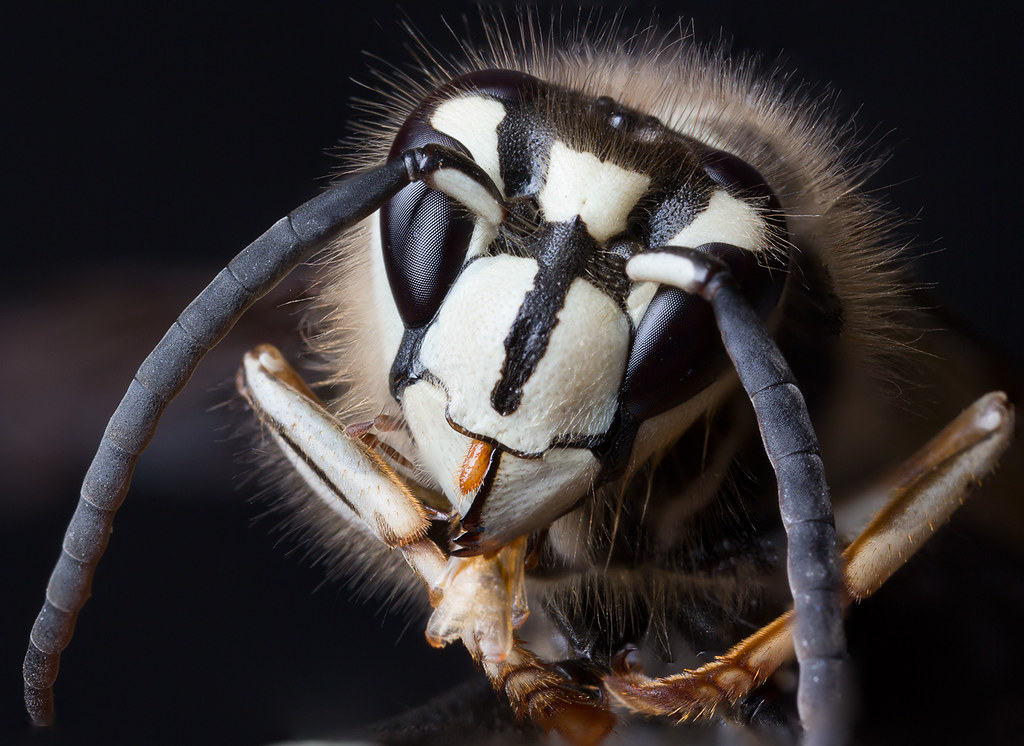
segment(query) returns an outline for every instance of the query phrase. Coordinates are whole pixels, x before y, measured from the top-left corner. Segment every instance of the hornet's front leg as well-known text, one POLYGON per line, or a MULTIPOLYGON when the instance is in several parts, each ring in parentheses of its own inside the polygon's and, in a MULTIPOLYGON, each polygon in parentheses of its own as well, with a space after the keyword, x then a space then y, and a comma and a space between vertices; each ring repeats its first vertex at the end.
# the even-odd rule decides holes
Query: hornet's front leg
POLYGON ((291 464, 310 486, 318 498, 348 522, 364 526, 389 548, 400 550, 418 577, 431 588, 444 570, 445 559, 437 545, 426 537, 429 521, 425 508, 412 494, 382 457, 357 437, 352 437, 322 406, 276 348, 265 344, 247 353, 237 379, 237 386, 291 464))
POLYGON ((238 388, 289 461, 319 499, 349 523, 362 526, 390 548, 400 550, 410 567, 425 585, 434 610, 426 629, 427 640, 436 647, 461 639, 497 689, 507 695, 519 717, 528 717, 545 728, 559 730, 575 744, 597 743, 611 728, 615 719, 604 706, 600 692, 579 687, 523 647, 513 633, 527 617, 524 577, 526 536, 512 542, 492 556, 450 557, 427 535, 429 513, 360 427, 346 428, 330 414, 275 347, 263 345, 246 354, 237 381, 238 388))
POLYGON ((476 659, 500 663, 512 648, 512 629, 525 619, 525 600, 522 593, 523 540, 515 542, 492 557, 449 558, 427 534, 429 523, 428 511, 360 428, 347 428, 327 411, 277 349, 265 344, 246 354, 237 381, 238 388, 289 461, 320 500, 348 523, 363 527, 390 548, 400 550, 409 565, 428 589, 435 611, 427 627, 427 639, 436 647, 461 638, 476 659))

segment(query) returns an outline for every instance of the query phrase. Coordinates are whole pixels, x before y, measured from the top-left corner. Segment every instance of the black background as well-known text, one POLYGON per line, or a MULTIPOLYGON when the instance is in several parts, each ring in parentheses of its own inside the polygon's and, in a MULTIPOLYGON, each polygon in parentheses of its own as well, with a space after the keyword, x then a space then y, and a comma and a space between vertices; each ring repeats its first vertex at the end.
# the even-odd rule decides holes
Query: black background
MULTIPOLYGON (((408 60, 402 13, 389 3, 368 3, 357 14, 340 3, 257 3, 162 10, 126 3, 94 8, 39 2, 3 18, 4 295, 0 301, 0 454, 4 484, 0 509, 0 737, 30 738, 20 707, 20 659, 84 471, 107 418, 138 364, 177 313, 232 255, 287 210, 317 193, 334 162, 324 151, 346 134, 353 95, 371 95, 350 79, 372 84, 369 67, 408 60)), ((44 739, 65 742, 263 743, 286 737, 325 735, 400 712, 473 674, 464 650, 432 651, 422 640, 421 624, 353 601, 340 583, 317 589, 324 574, 275 547, 274 519, 251 522, 264 511, 234 454, 244 445, 229 438, 239 414, 210 408, 230 398, 230 381, 243 349, 263 340, 295 350, 294 315, 280 304, 303 285, 295 278, 210 358, 184 396, 174 405, 142 463, 56 687, 60 729, 44 739)), ((781 57, 798 78, 838 88, 841 108, 855 116, 865 139, 890 145, 896 153, 871 184, 913 222, 921 280, 937 283, 943 304, 1020 361, 1021 183, 1019 17, 974 8, 965 16, 902 7, 829 4, 828 10, 735 2, 661 4, 665 26, 680 12, 693 17, 698 38, 732 37, 734 49, 781 57)), ((408 18, 442 51, 456 46, 438 16, 476 15, 469 3, 440 3, 430 11, 408 7, 408 18)), ((629 18, 646 18, 654 4, 635 4, 629 18)))

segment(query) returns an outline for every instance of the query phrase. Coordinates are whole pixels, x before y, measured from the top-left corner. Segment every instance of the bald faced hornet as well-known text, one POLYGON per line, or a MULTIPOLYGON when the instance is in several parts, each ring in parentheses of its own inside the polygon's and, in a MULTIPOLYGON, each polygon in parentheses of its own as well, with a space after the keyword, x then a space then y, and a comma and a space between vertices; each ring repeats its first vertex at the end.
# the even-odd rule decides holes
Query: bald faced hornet
POLYGON ((839 667, 844 656, 840 608, 873 592, 944 520, 1008 444, 1013 414, 1003 395, 984 396, 886 482, 882 513, 868 526, 865 502, 852 499, 840 533, 852 541, 839 559, 818 447, 803 399, 828 422, 829 392, 795 382, 822 381, 837 358, 869 369, 909 342, 910 305, 880 217, 854 187, 858 180, 814 115, 782 105, 778 91, 713 53, 687 47, 652 58, 610 47, 598 58, 561 56, 546 48, 514 52, 501 42, 458 67, 429 69, 425 81, 388 99, 386 135, 378 136, 361 168, 281 221, 233 261, 182 315, 140 370, 109 427, 90 471, 26 659, 26 692, 34 719, 50 719, 50 686, 134 465, 164 408, 201 358, 251 303, 295 266, 326 246, 334 266, 318 307, 329 322, 316 338, 340 395, 324 404, 276 350, 261 346, 245 357, 237 384, 309 500, 325 515, 321 533, 368 561, 393 564, 433 607, 425 632, 432 645, 461 641, 518 714, 584 742, 612 728, 611 707, 679 719, 732 713, 796 651, 801 664, 800 716, 812 737, 828 740, 841 728, 839 667), (769 586, 767 536, 789 530, 790 588, 797 608, 747 635, 727 636, 753 585, 769 586), (723 642, 720 659, 688 671, 649 677, 651 654, 723 642), (768 514, 777 489, 767 465, 778 474, 782 520, 768 514), (770 464, 750 454, 759 426, 770 464), (725 507, 740 519, 716 518, 725 507))

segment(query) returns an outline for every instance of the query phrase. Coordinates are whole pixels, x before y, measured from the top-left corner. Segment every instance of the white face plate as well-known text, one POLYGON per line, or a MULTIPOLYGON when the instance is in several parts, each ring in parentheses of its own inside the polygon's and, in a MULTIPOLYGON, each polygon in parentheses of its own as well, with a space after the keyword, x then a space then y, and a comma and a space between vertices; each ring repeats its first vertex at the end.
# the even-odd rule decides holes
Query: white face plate
POLYGON ((468 266, 454 285, 423 342, 419 359, 448 389, 450 416, 460 427, 499 442, 510 450, 537 454, 549 448, 553 437, 602 435, 614 419, 618 390, 624 373, 629 342, 628 320, 608 296, 584 280, 573 281, 541 361, 523 387, 522 405, 505 417, 491 407, 490 395, 500 379, 506 355, 505 340, 527 292, 532 289, 537 267, 536 260, 505 255, 481 258, 468 266))
POLYGON ((533 259, 502 256, 481 258, 469 265, 459 277, 446 298, 435 321, 425 335, 420 353, 421 362, 446 386, 449 395, 455 397, 450 404, 451 418, 469 431, 484 434, 504 443, 509 439, 518 441, 513 424, 492 410, 489 396, 500 376, 505 357, 504 341, 527 292, 532 289, 538 264, 533 259))
POLYGON ((599 242, 605 241, 626 228, 626 218, 650 186, 650 179, 647 175, 621 167, 609 161, 603 161, 591 153, 572 150, 564 143, 556 140, 552 145, 545 184, 537 196, 546 221, 557 222, 570 221, 578 215, 586 225, 589 233, 599 242))

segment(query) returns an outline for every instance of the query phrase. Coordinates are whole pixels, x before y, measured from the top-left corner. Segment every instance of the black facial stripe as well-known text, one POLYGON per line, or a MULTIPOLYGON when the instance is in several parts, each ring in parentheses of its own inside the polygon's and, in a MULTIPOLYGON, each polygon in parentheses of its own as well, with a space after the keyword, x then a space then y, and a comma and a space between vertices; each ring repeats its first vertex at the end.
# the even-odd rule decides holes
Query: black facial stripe
POLYGON ((396 401, 401 401, 404 389, 424 377, 425 368, 420 358, 420 350, 429 325, 417 327, 406 327, 389 374, 389 384, 390 392, 396 401))
POLYGON ((506 353, 500 377, 491 394, 491 403, 495 410, 504 416, 513 413, 520 405, 525 383, 533 373, 547 349, 551 334, 558 322, 557 314, 563 308, 568 290, 575 279, 585 276, 588 265, 598 253, 598 244, 590 235, 578 215, 573 221, 545 224, 536 240, 538 268, 533 287, 526 295, 504 344, 506 353))
POLYGON ((503 102, 507 114, 497 128, 500 175, 505 188, 506 199, 537 194, 542 187, 546 169, 539 169, 537 164, 547 164, 554 137, 549 125, 524 108, 503 102))

